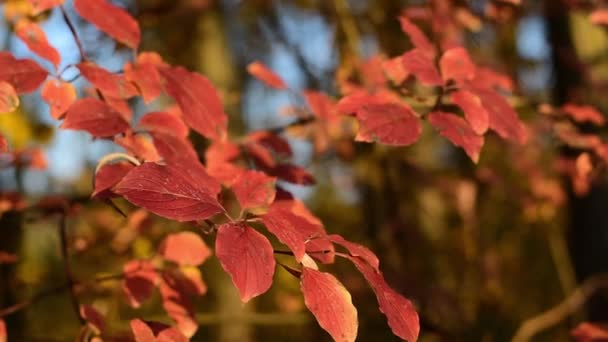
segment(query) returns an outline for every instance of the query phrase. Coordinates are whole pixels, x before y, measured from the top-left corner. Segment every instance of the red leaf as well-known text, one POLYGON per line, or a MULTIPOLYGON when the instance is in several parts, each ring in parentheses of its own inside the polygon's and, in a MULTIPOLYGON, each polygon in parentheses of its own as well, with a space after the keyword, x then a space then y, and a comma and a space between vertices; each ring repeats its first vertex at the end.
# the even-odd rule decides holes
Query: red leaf
POLYGON ((149 131, 176 136, 182 138, 188 137, 189 129, 179 117, 173 114, 166 112, 152 112, 144 115, 139 122, 139 126, 149 131))
POLYGON ((356 141, 362 141, 369 142, 376 141, 388 145, 410 145, 417 141, 421 133, 421 125, 419 120, 411 108, 403 104, 390 104, 372 104, 364 106, 357 112, 356 117, 359 123, 359 130, 356 137, 356 141))
POLYGON ((335 116, 336 114, 333 101, 324 93, 312 90, 305 90, 303 93, 305 99, 309 107, 315 116, 321 119, 327 120, 335 116))
POLYGON ((192 300, 192 296, 203 293, 205 289, 199 286, 203 283, 197 284, 197 282, 203 282, 200 278, 200 273, 198 273, 199 279, 192 280, 179 272, 165 272, 160 286, 160 290, 164 309, 167 313, 176 323, 179 330, 186 336, 191 337, 195 333, 198 328, 198 324, 195 318, 192 300))
POLYGON ((511 140, 523 145, 527 141, 528 135, 527 131, 524 125, 519 119, 517 114, 504 97, 492 90, 476 88, 474 91, 481 100, 484 107, 487 111, 489 115, 489 127, 496 132, 503 138, 511 140))
POLYGON ((12 112, 18 108, 20 101, 16 91, 10 83, 4 81, 0 81, 0 113, 8 113, 12 112))
POLYGON ((5 320, 0 319, 0 342, 7 342, 8 340, 8 336, 5 322, 3 321, 5 320))
POLYGON ((428 120, 431 125, 440 132, 440 134, 450 140, 454 145, 462 147, 470 158, 476 163, 478 162, 481 149, 484 143, 484 138, 475 133, 464 119, 453 114, 438 111, 428 114, 428 120))
POLYGON ((464 113, 466 118, 474 132, 480 135, 484 134, 489 127, 489 115, 486 109, 484 108, 480 98, 472 92, 465 90, 459 90, 451 94, 452 100, 455 104, 461 108, 464 113))
POLYGON ((131 306, 137 308, 145 301, 151 297, 160 279, 158 274, 154 266, 150 261, 144 260, 133 260, 126 263, 123 267, 124 280, 122 286, 124 292, 131 306))
POLYGON ((130 326, 136 342, 187 342, 188 338, 181 333, 181 332, 174 328, 164 324, 155 322, 148 322, 138 319, 130 320, 130 326))
POLYGON ((382 62, 382 67, 386 75, 392 80, 394 84, 399 85, 405 81, 409 75, 408 71, 404 68, 402 57, 398 56, 382 62))
POLYGON ((337 279, 333 275, 315 270, 307 267, 303 267, 301 277, 301 288, 307 308, 312 312, 320 326, 332 336, 333 340, 342 342, 355 341, 357 334, 358 324, 357 311, 352 302, 351 295, 337 279))
POLYGON ((608 328, 604 326, 599 325, 586 322, 581 323, 574 329, 571 332, 572 337, 578 342, 602 342, 608 341, 608 328))
POLYGON ((593 24, 600 25, 608 25, 608 9, 601 8, 595 10, 589 15, 589 19, 593 24))
POLYGON ((117 162, 119 163, 105 164, 95 173, 94 190, 91 197, 102 198, 112 197, 113 193, 110 189, 123 179, 126 174, 135 167, 131 163, 123 162, 117 162))
POLYGON ((1 134, 0 135, 0 153, 4 153, 9 152, 9 147, 8 142, 5 136, 1 134))
POLYGON ((36 16, 42 12, 46 10, 51 9, 55 7, 63 4, 65 0, 29 0, 29 1, 32 6, 32 15, 36 16))
POLYGON ((15 33, 27 46, 32 52, 49 61, 57 68, 60 63, 61 58, 59 52, 54 47, 49 44, 45 33, 38 24, 32 22, 26 19, 20 19, 15 26, 15 33))
POLYGON ((96 137, 110 137, 123 132, 129 128, 129 124, 125 120, 121 114, 117 112, 102 101, 92 98, 85 98, 77 101, 69 108, 66 114, 65 119, 60 127, 64 129, 80 130, 84 130, 96 137))
POLYGON ((512 92, 514 88, 513 81, 507 76, 499 73, 495 71, 488 68, 481 67, 477 67, 475 77, 472 83, 474 83, 476 87, 481 88, 487 88, 492 89, 496 88, 511 92, 512 92))
POLYGON ((268 176, 265 173, 251 170, 241 174, 236 180, 232 187, 232 189, 243 210, 261 207, 270 205, 274 200, 276 194, 275 187, 276 179, 268 176))
POLYGON ((50 106, 50 115, 55 119, 61 119, 63 115, 76 100, 77 98, 76 88, 72 84, 56 79, 50 79, 44 83, 41 92, 42 99, 50 106))
POLYGON ((188 175, 191 179, 195 179, 197 183, 215 197, 221 190, 221 185, 207 173, 207 171, 199 161, 197 154, 189 140, 171 135, 157 133, 153 133, 154 145, 159 153, 163 158, 165 163, 180 169, 182 173, 188 175))
POLYGON ((43 83, 46 78, 48 73, 34 61, 30 59, 17 59, 8 52, 0 52, 0 81, 5 81, 11 84, 18 94, 33 92, 43 83))
POLYGON ((475 67, 470 58, 466 49, 459 47, 455 48, 452 48, 444 52, 439 62, 442 75, 444 81, 452 80, 459 84, 465 81, 473 79, 475 75, 475 67))
POLYGON ((251 299, 266 292, 272 284, 275 267, 275 261, 272 246, 266 237, 252 228, 243 223, 228 223, 220 226, 218 230, 215 245, 216 254, 223 268, 231 277, 234 284, 239 290, 242 302, 247 302, 251 299))
POLYGON ((186 221, 203 220, 223 211, 214 194, 215 189, 210 189, 208 183, 200 180, 187 173, 177 166, 161 165, 154 163, 145 163, 130 171, 116 187, 115 192, 134 204, 144 208, 160 216, 179 221, 186 221))
POLYGON ((267 67, 260 61, 254 61, 247 66, 247 70, 250 74, 270 87, 281 90, 288 88, 284 81, 275 73, 267 67))
POLYGON ((174 98, 183 113, 184 121, 193 129, 205 137, 215 140, 220 139, 226 136, 227 117, 224 112, 220 98, 216 90, 208 79, 199 74, 190 72, 183 68, 179 67, 172 68, 160 68, 161 75, 165 81, 165 88, 169 95, 174 98))
POLYGON ((565 104, 561 109, 576 121, 579 122, 590 122, 596 125, 600 126, 605 123, 605 119, 603 115, 598 111, 594 107, 586 105, 577 105, 569 103, 570 104, 565 104))
POLYGON ((135 83, 141 92, 144 102, 148 103, 160 96, 162 89, 161 78, 157 67, 166 65, 158 54, 153 52, 145 52, 140 53, 135 64, 127 63, 124 68, 125 72, 125 78, 129 81, 135 83))
POLYGON ((384 92, 377 92, 373 94, 368 93, 365 91, 357 91, 339 100, 336 107, 339 113, 348 114, 352 114, 358 112, 362 107, 370 105, 377 105, 393 103, 399 103, 402 101, 391 92, 386 91, 384 92))
POLYGON ((118 136, 114 138, 114 142, 126 149, 128 153, 142 160, 150 162, 157 162, 161 159, 158 153, 149 136, 140 134, 127 133, 123 136, 118 136))
POLYGON ((268 230, 273 234, 292 251, 297 261, 300 262, 305 254, 308 241, 314 238, 322 237, 326 234, 322 227, 307 221, 306 219, 278 206, 272 205, 268 213, 262 216, 262 221, 268 230))
POLYGON ((434 63, 433 58, 427 55, 419 49, 414 49, 402 55, 402 61, 406 71, 412 74, 422 83, 429 86, 438 86, 443 84, 442 79, 434 63))
POLYGON ((350 259, 367 280, 376 295, 380 310, 383 313, 387 316, 389 326, 394 334, 399 337, 408 341, 416 341, 418 338, 420 327, 418 314, 411 302, 392 289, 386 282, 381 272, 377 271, 370 265, 359 258, 355 257, 351 257, 350 259))
POLYGON ((429 40, 423 32, 414 24, 410 20, 404 16, 400 16, 399 19, 402 31, 409 36, 412 43, 415 47, 419 49, 427 55, 431 57, 434 55, 435 51, 433 44, 429 40))
POLYGON ((74 6, 77 12, 85 19, 93 24, 102 31, 118 41, 133 49, 137 48, 140 42, 140 29, 137 22, 128 12, 106 0, 74 0, 74 6))
POLYGON ((203 263, 207 258, 211 256, 211 252, 202 239, 195 233, 187 231, 168 235, 163 241, 160 247, 160 254, 166 259, 174 262, 180 265, 184 265, 197 266, 203 263))
POLYGON ((105 328, 105 320, 103 316, 96 309, 89 305, 80 305, 80 313, 81 317, 87 321, 91 325, 99 332, 103 332, 105 328))
POLYGON ((350 255, 354 257, 359 257, 368 263, 372 267, 377 270, 379 269, 379 260, 375 254, 370 250, 366 247, 346 240, 342 236, 333 234, 328 236, 328 239, 332 242, 338 244, 343 247, 347 249, 350 255))
POLYGON ((311 185, 315 184, 314 176, 307 171, 302 167, 296 165, 290 164, 280 164, 275 167, 265 170, 269 175, 273 176, 290 183, 302 185, 311 185))
POLYGON ((292 157, 292 151, 290 146, 288 142, 282 137, 274 133, 267 131, 258 131, 248 134, 247 139, 249 141, 257 143, 267 148, 272 150, 276 155, 283 157, 292 157))
POLYGON ((138 95, 138 91, 133 84, 126 80, 125 75, 114 74, 103 68, 102 68, 91 62, 85 62, 77 64, 77 66, 81 73, 85 78, 105 95, 113 98, 126 99, 138 95))

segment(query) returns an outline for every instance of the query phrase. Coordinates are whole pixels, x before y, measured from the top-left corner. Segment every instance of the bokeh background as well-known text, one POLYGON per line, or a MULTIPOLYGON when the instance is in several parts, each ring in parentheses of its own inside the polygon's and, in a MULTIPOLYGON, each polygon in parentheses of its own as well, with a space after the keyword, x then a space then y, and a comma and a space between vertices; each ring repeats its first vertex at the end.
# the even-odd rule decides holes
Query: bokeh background
MULTIPOLYGON (((348 142, 318 153, 316 146, 295 134, 288 136, 297 163, 313 171, 318 184, 308 187, 288 186, 324 221, 327 230, 365 244, 378 253, 384 274, 392 285, 416 303, 422 318, 422 341, 508 341, 523 321, 557 304, 585 278, 608 270, 608 189, 602 173, 584 196, 573 193, 569 180, 558 172, 556 160, 572 152, 553 140, 550 131, 534 136, 526 146, 515 146, 494 136, 488 138, 477 167, 460 151, 426 127, 420 142, 411 147, 399 148, 348 142)), ((536 109, 540 103, 560 104, 575 99, 606 109, 606 83, 608 76, 608 38, 605 30, 588 21, 588 9, 561 0, 527 1, 515 6, 506 1, 474 0, 469 1, 329 0, 272 1, 268 0, 123 0, 114 2, 127 8, 139 21, 143 32, 142 50, 158 51, 168 62, 204 73, 219 89, 229 117, 231 134, 237 136, 253 130, 280 127, 294 119, 281 114, 289 106, 302 106, 305 101, 294 93, 273 91, 246 73, 246 64, 259 59, 275 71, 294 89, 318 89, 338 98, 336 75, 349 66, 379 56, 395 57, 411 47, 396 18, 409 6, 449 6, 468 10, 471 28, 459 34, 477 63, 489 65, 512 76, 517 88, 514 104, 523 120, 543 133, 536 109), (499 11, 488 16, 488 5, 499 11)), ((14 113, 0 115, 0 130, 15 148, 42 145, 49 166, 43 170, 0 168, 0 192, 23 192, 30 200, 51 195, 85 199, 91 191, 92 172, 101 156, 121 149, 107 141, 93 141, 87 133, 58 130, 38 92, 23 98, 21 107, 14 113)), ((210 290, 196 305, 201 326, 193 341, 329 341, 302 303, 297 279, 278 269, 272 291, 244 306, 215 259, 201 268, 210 290)), ((70 223, 74 269, 79 280, 119 272, 127 259, 150 256, 165 233, 184 229, 181 225, 133 211, 124 201, 117 204, 131 214, 125 220, 110 207, 94 201, 82 201, 70 223)), ((7 211, 0 217, 0 248, 18 254, 18 263, 0 264, 0 303, 7 304, 30 296, 64 281, 55 222, 35 213, 7 211)), ((24 341, 73 341, 79 327, 66 292, 57 292, 7 320, 9 330, 24 341)), ((83 302, 89 303, 105 314, 111 331, 127 330, 129 318, 139 317, 166 322, 158 296, 137 311, 127 307, 118 282, 109 281, 80 288, 83 302)), ((350 265, 340 262, 330 267, 351 291, 360 316, 359 341, 395 341, 371 291, 350 265)), ((109 70, 118 71, 133 54, 80 19, 67 0, 65 4, 91 59, 109 70)), ((52 11, 41 24, 53 45, 59 49, 66 74, 77 75, 78 51, 59 11, 52 11)), ((539 341, 568 341, 571 327, 583 320, 608 320, 605 297, 598 293, 585 308, 537 337, 539 341)), ((28 57, 47 65, 14 36, 6 18, 0 18, 0 46, 20 57, 28 57)), ((131 102, 136 118, 155 107, 131 102)), ((74 84, 82 88, 86 82, 78 78, 74 84)))

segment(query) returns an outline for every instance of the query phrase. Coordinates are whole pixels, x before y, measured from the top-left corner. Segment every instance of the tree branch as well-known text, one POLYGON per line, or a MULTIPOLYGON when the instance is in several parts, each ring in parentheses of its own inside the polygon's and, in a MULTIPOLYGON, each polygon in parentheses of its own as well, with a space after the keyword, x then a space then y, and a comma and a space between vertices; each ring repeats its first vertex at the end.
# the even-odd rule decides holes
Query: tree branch
POLYGON ((568 297, 556 306, 542 313, 523 322, 518 329, 513 337, 512 342, 524 342, 528 341, 537 334, 558 324, 570 315, 578 311, 593 294, 599 290, 604 289, 608 289, 608 274, 594 276, 589 278, 568 297))

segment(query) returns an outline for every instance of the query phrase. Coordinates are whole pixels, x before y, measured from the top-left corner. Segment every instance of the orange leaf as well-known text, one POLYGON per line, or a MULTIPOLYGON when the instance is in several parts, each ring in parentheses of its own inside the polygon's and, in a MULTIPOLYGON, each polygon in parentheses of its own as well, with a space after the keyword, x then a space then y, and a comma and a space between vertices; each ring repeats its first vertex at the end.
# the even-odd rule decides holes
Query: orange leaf
POLYGON ((41 95, 43 99, 50 106, 50 115, 55 119, 61 119, 63 115, 76 100, 77 98, 76 88, 71 84, 60 80, 50 79, 42 86, 41 95))
POLYGON ((127 81, 124 75, 115 74, 91 62, 84 62, 77 65, 77 66, 81 73, 85 78, 105 95, 113 98, 122 99, 128 99, 139 94, 136 88, 131 82, 127 81))
POLYGON ((250 74, 270 87, 281 90, 287 89, 288 88, 284 81, 275 73, 260 61, 254 61, 247 66, 247 70, 250 74))
POLYGON ((74 0, 74 6, 77 12, 85 19, 113 38, 133 49, 137 48, 140 42, 140 29, 137 22, 128 12, 121 8, 112 4, 106 0, 74 0))
POLYGON ((565 104, 562 108, 562 110, 576 121, 579 122, 590 122, 596 125, 600 126, 605 123, 605 119, 603 115, 598 111, 594 107, 586 105, 577 105, 569 103, 570 104, 565 104))
POLYGON ((160 254, 166 259, 174 262, 180 265, 184 265, 197 266, 203 263, 211 254, 211 252, 202 239, 195 233, 187 231, 168 235, 161 244, 160 249, 160 254))
POLYGON ((49 44, 45 33, 38 24, 32 22, 26 19, 23 19, 18 21, 15 27, 15 33, 28 47, 32 51, 41 57, 49 61, 57 68, 60 63, 61 58, 58 51, 54 47, 49 44))
POLYGON ((301 289, 304 296, 305 303, 307 307, 315 317, 320 326, 330 334, 335 342, 346 342, 355 341, 357 335, 358 325, 357 311, 352 302, 351 295, 337 279, 333 275, 315 270, 307 267, 303 267, 301 277, 301 289))
POLYGON ((66 1, 64 0, 29 0, 29 2, 32 6, 32 15, 36 16, 42 12, 55 7, 61 5, 66 1))
POLYGON ((489 127, 489 115, 486 109, 484 108, 480 98, 472 92, 465 90, 459 90, 451 94, 452 100, 455 104, 461 108, 465 115, 465 116, 471 127, 477 134, 481 135, 485 133, 489 127))
POLYGON ((15 90, 11 84, 4 81, 0 81, 0 113, 7 113, 12 112, 18 108, 20 101, 18 96, 15 90))

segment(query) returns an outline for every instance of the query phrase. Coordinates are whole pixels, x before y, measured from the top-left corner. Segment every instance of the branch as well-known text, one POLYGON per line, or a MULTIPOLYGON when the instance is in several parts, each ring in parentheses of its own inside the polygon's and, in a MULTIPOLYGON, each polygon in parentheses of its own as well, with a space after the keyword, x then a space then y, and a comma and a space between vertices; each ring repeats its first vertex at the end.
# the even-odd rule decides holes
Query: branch
POLYGON ((80 54, 80 56, 83 62, 87 60, 83 46, 74 26, 70 19, 64 6, 60 5, 59 7, 61 11, 63 18, 71 32, 80 54))
POLYGON ((67 229, 66 214, 62 213, 60 217, 59 225, 60 241, 61 251, 64 267, 65 274, 67 279, 67 284, 66 284, 70 294, 72 306, 79 320, 82 325, 87 324, 84 318, 80 313, 80 305, 75 289, 76 281, 73 274, 69 260, 68 240, 67 235, 67 229))
POLYGON ((521 324, 511 342, 524 342, 528 341, 537 334, 558 324, 570 315, 578 311, 593 294, 599 290, 604 289, 608 289, 608 274, 604 274, 591 277, 584 281, 582 285, 578 288, 568 297, 556 306, 540 314, 525 321, 521 324))

